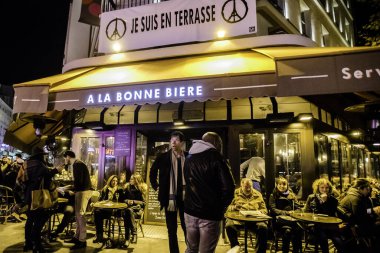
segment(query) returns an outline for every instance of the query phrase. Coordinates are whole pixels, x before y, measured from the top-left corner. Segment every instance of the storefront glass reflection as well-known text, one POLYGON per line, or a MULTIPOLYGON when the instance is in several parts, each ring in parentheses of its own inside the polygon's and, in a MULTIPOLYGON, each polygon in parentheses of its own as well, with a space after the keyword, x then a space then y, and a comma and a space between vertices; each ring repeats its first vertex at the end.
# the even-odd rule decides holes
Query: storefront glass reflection
POLYGON ((104 169, 104 182, 107 182, 108 178, 113 175, 117 175, 116 163, 116 159, 114 153, 114 147, 115 137, 111 136, 109 136, 105 138, 105 150, 104 169))
POLYGON ((320 134, 317 134, 314 138, 315 145, 315 149, 317 160, 317 168, 319 173, 319 177, 328 179, 329 178, 328 173, 328 157, 327 153, 328 145, 328 137, 324 135, 320 134))
POLYGON ((339 142, 335 139, 331 139, 331 181, 334 186, 339 186, 340 184, 340 179, 341 175, 340 171, 339 154, 339 142))
POLYGON ((144 135, 140 133, 137 133, 136 144, 136 153, 135 168, 135 172, 139 173, 145 180, 146 178, 146 172, 147 152, 147 137, 144 135))
POLYGON ((99 157, 99 138, 95 137, 81 137, 80 155, 79 159, 83 161, 87 166, 90 171, 91 181, 92 187, 96 190, 98 185, 99 163, 98 165, 99 157))
POLYGON ((275 133, 274 136, 274 146, 275 162, 275 166, 276 176, 283 176, 287 178, 289 182, 289 185, 294 192, 298 195, 302 195, 302 178, 300 162, 300 156, 301 158, 300 149, 300 134, 296 133, 275 133))

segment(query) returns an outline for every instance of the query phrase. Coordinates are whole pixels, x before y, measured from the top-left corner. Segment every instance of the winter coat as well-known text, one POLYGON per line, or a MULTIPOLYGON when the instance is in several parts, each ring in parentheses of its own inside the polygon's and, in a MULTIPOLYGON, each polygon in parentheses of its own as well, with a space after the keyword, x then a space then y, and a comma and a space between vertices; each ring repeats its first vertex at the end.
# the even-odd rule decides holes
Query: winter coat
POLYGON ((270 196, 269 201, 269 208, 272 215, 273 216, 284 215, 288 215, 289 211, 295 210, 301 208, 301 206, 297 200, 297 198, 295 194, 290 190, 289 189, 288 194, 284 194, 280 192, 276 189, 275 188, 273 192, 270 196))
POLYGON ((337 211, 338 201, 333 195, 328 195, 327 199, 326 201, 322 203, 319 199, 316 194, 310 194, 307 199, 305 206, 305 212, 313 212, 313 205, 314 207, 314 211, 315 213, 324 214, 331 216, 335 216, 337 215, 337 211))
POLYGON ((184 170, 186 185, 184 205, 185 207, 185 213, 198 218, 209 220, 222 220, 226 209, 233 199, 235 184, 228 164, 221 154, 210 143, 199 140, 195 140, 185 161, 184 170))

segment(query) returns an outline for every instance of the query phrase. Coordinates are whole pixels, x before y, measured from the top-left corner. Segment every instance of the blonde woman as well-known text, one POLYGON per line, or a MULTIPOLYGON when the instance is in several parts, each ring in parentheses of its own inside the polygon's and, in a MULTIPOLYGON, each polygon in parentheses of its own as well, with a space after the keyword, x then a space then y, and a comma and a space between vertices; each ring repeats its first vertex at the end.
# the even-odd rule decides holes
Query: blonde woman
POLYGON ((141 215, 141 213, 144 208, 147 189, 147 185, 143 180, 141 174, 135 173, 131 175, 130 182, 126 185, 124 193, 125 197, 125 201, 128 205, 128 209, 126 210, 124 220, 125 218, 125 223, 126 239, 129 240, 131 233, 132 235, 131 243, 135 243, 137 240, 137 229, 135 221, 135 217, 138 215, 141 215))
POLYGON ((287 179, 283 177, 276 178, 276 183, 275 188, 270 196, 269 201, 269 206, 271 213, 275 218, 275 229, 282 232, 283 241, 282 246, 282 252, 287 253, 289 252, 290 241, 292 241, 293 249, 293 253, 299 253, 302 248, 302 230, 298 225, 295 220, 290 217, 290 213, 295 210, 300 208, 300 206, 296 196, 289 187, 287 179))
MULTIPOLYGON (((309 195, 306 202, 305 209, 306 212, 313 212, 319 214, 323 214, 331 216, 336 216, 337 212, 338 201, 332 193, 333 187, 331 183, 327 178, 321 178, 314 181, 312 186, 313 190, 313 194, 309 195)), ((338 251, 341 252, 342 246, 343 244, 338 231, 332 230, 323 229, 315 225, 315 234, 320 245, 323 253, 329 253, 328 242, 329 237, 333 242, 338 251)))

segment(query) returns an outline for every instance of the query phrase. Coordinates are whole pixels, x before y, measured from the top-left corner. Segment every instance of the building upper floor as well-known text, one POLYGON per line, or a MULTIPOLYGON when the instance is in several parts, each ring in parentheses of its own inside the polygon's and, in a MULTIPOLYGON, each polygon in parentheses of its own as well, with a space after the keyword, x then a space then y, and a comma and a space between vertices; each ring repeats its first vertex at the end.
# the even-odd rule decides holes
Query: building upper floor
MULTIPOLYGON (((255 16, 257 24, 257 28, 255 32, 245 36, 257 37, 278 34, 295 34, 304 36, 308 38, 318 46, 341 46, 348 47, 353 46, 354 42, 353 22, 350 1, 346 0, 257 0, 255 3, 255 16)), ((101 26, 92 25, 78 21, 83 20, 83 13, 87 12, 94 12, 94 6, 87 5, 83 4, 90 1, 73 0, 69 17, 66 43, 64 64, 68 63, 74 60, 92 57, 105 54, 99 48, 99 38, 105 34, 102 31, 102 25, 96 14, 95 21, 101 26)), ((142 8, 144 8, 148 5, 167 4, 162 2, 179 1, 183 0, 98 0, 99 6, 100 19, 107 15, 112 15, 129 8, 137 11, 142 8)), ((238 2, 248 2, 245 0, 239 0, 238 2)), ((224 5, 231 4, 227 0, 224 5)), ((152 40, 148 36, 145 40, 152 40)), ((214 2, 216 1, 210 0, 206 2, 214 2)))

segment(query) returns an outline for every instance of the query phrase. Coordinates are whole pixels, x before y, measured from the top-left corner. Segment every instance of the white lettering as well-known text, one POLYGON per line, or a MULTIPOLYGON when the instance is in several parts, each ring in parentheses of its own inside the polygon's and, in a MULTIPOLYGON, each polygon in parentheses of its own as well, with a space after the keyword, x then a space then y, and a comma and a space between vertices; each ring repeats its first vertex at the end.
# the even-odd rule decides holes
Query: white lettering
POLYGON ((107 94, 105 94, 104 102, 106 103, 107 102, 111 102, 110 96, 108 92, 107 94))
POLYGON ((116 95, 116 101, 119 102, 122 100, 122 93, 121 92, 117 92, 116 95))
POLYGON ((188 96, 194 96, 194 88, 192 86, 188 86, 188 96))
POLYGON ((377 68, 375 69, 378 75, 380 76, 380 69, 377 68))
POLYGON ((141 100, 142 96, 142 91, 140 90, 136 91, 134 91, 134 100, 141 100))
POLYGON ((98 101, 96 102, 100 103, 104 102, 102 101, 102 97, 101 94, 98 94, 98 101))
POLYGON ((200 86, 196 86, 196 95, 198 96, 202 96, 203 95, 203 91, 202 88, 204 87, 200 86))
POLYGON ((359 70, 356 70, 354 73, 354 77, 358 79, 361 79, 363 76, 363 72, 359 70))
POLYGON ((347 67, 342 69, 342 73, 344 74, 343 77, 343 79, 347 79, 345 80, 351 79, 352 76, 351 75, 349 72, 350 70, 351 69, 347 67))
POLYGON ((168 98, 172 96, 172 93, 171 88, 166 88, 166 96, 164 97, 168 98))
POLYGON ((132 99, 132 93, 128 91, 129 92, 125 92, 124 95, 124 100, 128 101, 132 99))
POLYGON ((179 95, 180 97, 184 97, 185 95, 185 87, 180 87, 179 90, 179 95))
POLYGON ((367 71, 366 69, 366 75, 369 79, 371 77, 371 73, 374 71, 372 69, 368 69, 367 71))
POLYGON ((155 89, 154 96, 156 98, 160 98, 160 89, 155 89))
POLYGON ((87 104, 93 104, 94 102, 94 100, 93 95, 89 95, 87 102, 87 104))
POLYGON ((151 90, 145 90, 144 93, 144 99, 146 99, 150 98, 151 100, 153 93, 154 92, 150 89, 151 90))

